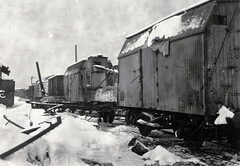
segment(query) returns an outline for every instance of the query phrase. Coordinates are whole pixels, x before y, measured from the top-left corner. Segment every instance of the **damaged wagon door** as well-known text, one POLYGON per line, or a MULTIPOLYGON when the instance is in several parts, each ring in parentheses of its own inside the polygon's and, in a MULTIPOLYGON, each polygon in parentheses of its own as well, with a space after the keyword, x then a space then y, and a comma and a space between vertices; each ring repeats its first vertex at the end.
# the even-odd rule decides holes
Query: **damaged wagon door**
POLYGON ((136 52, 132 54, 130 55, 132 56, 128 56, 119 60, 119 66, 121 66, 119 69, 119 78, 121 81, 121 83, 119 85, 120 89, 119 96, 119 104, 120 106, 139 107, 141 106, 141 100, 142 102, 141 95, 141 69, 140 60, 141 60, 140 56, 140 52, 136 52), (124 75, 121 75, 121 73, 124 73, 124 75))

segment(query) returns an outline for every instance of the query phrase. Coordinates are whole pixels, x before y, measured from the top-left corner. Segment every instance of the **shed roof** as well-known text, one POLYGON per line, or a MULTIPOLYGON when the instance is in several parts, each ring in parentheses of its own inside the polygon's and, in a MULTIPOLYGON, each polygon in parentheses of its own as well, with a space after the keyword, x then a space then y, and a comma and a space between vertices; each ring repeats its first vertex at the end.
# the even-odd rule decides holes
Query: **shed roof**
POLYGON ((124 56, 130 52, 133 52, 142 48, 150 47, 156 44, 174 39, 178 39, 200 33, 204 30, 210 17, 210 15, 214 7, 215 1, 211 0, 203 0, 198 3, 187 8, 183 9, 168 16, 162 19, 142 30, 132 35, 127 37, 127 39, 124 44, 118 58, 120 58, 124 56))

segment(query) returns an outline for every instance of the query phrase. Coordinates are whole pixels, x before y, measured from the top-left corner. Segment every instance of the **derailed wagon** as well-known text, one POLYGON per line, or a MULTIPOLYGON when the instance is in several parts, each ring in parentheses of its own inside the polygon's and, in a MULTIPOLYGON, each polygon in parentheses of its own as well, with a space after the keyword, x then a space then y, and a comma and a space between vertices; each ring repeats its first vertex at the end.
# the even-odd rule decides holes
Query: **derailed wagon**
POLYGON ((183 138, 188 143, 196 147, 200 147, 204 139, 219 140, 227 136, 229 142, 234 148, 239 149, 240 132, 239 127, 235 125, 231 125, 231 119, 227 119, 229 124, 217 126, 213 124, 219 110, 223 104, 237 115, 240 105, 240 76, 238 71, 240 68, 239 58, 240 54, 240 11, 239 0, 206 0, 171 15, 130 36, 128 36, 122 48, 118 57, 119 61, 119 78, 118 105, 127 110, 126 119, 126 123, 138 124, 141 135, 148 135, 154 129, 171 128, 175 131, 176 135, 183 138))

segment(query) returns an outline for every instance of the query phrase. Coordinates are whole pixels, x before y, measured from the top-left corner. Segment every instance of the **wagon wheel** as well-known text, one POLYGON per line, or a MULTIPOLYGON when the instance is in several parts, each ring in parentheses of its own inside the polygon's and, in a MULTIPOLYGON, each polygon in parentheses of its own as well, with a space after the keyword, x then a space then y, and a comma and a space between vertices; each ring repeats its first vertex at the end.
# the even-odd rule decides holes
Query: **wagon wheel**
MULTIPOLYGON (((140 124, 138 124, 139 132, 142 134, 140 135, 146 136, 151 133, 152 129, 152 128, 146 125, 140 124)), ((145 115, 142 119, 149 122, 150 120, 150 118, 146 116, 145 115)))
POLYGON ((114 120, 115 116, 115 112, 112 110, 109 111, 109 117, 108 115, 109 119, 108 118, 110 125, 114 120))
POLYGON ((110 123, 110 124, 114 121, 115 113, 113 110, 104 110, 103 113, 103 121, 106 123, 110 123))
POLYGON ((122 109, 118 109, 116 112, 115 117, 116 120, 120 120, 123 113, 122 109))
POLYGON ((240 120, 240 112, 238 112, 232 117, 234 118, 226 118, 228 124, 227 126, 227 130, 226 134, 227 138, 227 141, 232 148, 238 151, 240 150, 240 122, 239 124, 240 120))
POLYGON ((186 145, 190 150, 193 150, 200 149, 202 145, 204 140, 203 129, 204 128, 201 128, 197 131, 195 132, 196 127, 192 127, 187 129, 185 127, 184 131, 185 129, 184 133, 184 137, 183 138, 186 145), (194 132, 196 133, 193 133, 194 132))
POLYGON ((130 110, 126 110, 125 119, 126 124, 128 125, 133 124, 131 125, 136 125, 136 123, 139 118, 138 116, 131 111, 130 110))
POLYGON ((132 117, 131 112, 130 110, 126 110, 125 117, 125 121, 128 126, 129 124, 130 126, 131 122, 132 117))
POLYGON ((240 130, 234 127, 235 126, 230 126, 228 131, 227 134, 227 140, 230 146, 234 149, 238 151, 240 150, 240 130))

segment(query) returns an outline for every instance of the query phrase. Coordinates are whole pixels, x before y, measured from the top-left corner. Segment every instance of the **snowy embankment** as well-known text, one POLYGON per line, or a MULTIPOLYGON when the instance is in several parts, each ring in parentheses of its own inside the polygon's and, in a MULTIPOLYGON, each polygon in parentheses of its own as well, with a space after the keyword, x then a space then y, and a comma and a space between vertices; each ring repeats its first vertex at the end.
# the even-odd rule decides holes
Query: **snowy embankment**
MULTIPOLYGON (((89 161, 95 165, 99 164, 106 165, 124 166, 133 165, 149 165, 158 163, 160 165, 172 164, 181 161, 185 160, 169 152, 165 149, 159 146, 141 156, 134 153, 128 148, 128 143, 133 137, 130 131, 128 133, 129 127, 123 126, 123 125, 103 131, 95 127, 97 123, 84 120, 85 117, 78 116, 77 118, 66 113, 62 113, 56 116, 61 116, 63 122, 59 126, 31 144, 0 161, 0 166, 14 166, 18 165, 25 166, 29 166, 33 164, 37 165, 66 166, 89 165, 89 161)), ((51 116, 43 116, 43 109, 35 109, 31 110, 31 106, 23 101, 19 101, 16 97, 14 108, 6 108, 2 105, 0 105, 0 137, 1 135, 0 147, 3 147, 7 149, 15 143, 27 139, 24 137, 29 137, 37 131, 28 135, 21 133, 21 129, 11 124, 6 124, 7 121, 2 117, 5 115, 10 119, 25 128, 29 127, 31 122, 35 126, 44 121, 52 122, 56 119, 51 116)), ((49 124, 46 123, 42 126, 49 124)))

